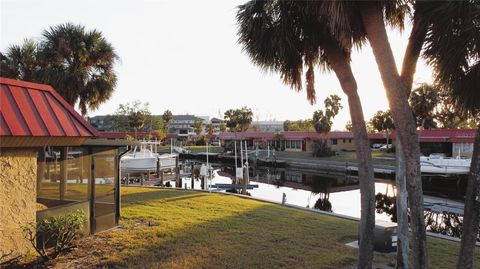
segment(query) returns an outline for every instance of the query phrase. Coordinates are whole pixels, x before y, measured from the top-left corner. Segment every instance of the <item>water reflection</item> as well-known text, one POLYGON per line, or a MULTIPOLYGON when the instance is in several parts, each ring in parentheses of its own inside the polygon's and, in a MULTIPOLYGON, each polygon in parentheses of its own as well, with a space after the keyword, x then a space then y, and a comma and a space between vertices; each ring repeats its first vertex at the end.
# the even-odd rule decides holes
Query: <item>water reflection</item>
MULTIPOLYGON (((249 191, 248 195, 281 203, 283 194, 288 198, 286 203, 360 218, 360 195, 358 177, 342 174, 322 173, 280 168, 259 167, 250 171, 250 182, 260 187, 249 191)), ((434 232, 459 237, 461 233, 463 206, 462 201, 464 192, 465 180, 461 179, 448 180, 450 179, 423 178, 423 184, 425 195, 425 223, 428 230, 434 232)), ((394 181, 386 179, 377 179, 375 184, 376 220, 397 221, 395 190, 394 181)), ((231 183, 235 167, 219 165, 212 183, 231 183)), ((236 189, 232 189, 227 192, 242 193, 236 189)), ((213 191, 226 191, 218 189, 213 191)))
POLYGON ((333 183, 336 179, 332 177, 310 176, 305 178, 304 184, 310 187, 312 194, 318 195, 319 197, 315 203, 314 206, 315 209, 318 209, 323 211, 332 212, 332 204, 329 199, 330 197, 330 188, 333 183))

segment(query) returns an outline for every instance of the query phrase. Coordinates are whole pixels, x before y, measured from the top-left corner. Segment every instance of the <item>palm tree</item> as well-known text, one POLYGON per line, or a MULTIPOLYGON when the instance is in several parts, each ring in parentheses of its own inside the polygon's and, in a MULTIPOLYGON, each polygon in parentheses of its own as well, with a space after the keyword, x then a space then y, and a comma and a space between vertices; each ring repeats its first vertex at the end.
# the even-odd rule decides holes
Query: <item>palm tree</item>
POLYGON ((412 91, 409 97, 409 102, 412 108, 415 118, 417 125, 418 126, 423 129, 431 129, 437 127, 435 120, 435 114, 434 116, 435 109, 440 103, 439 89, 432 85, 426 83, 422 83, 416 88, 412 91))
MULTIPOLYGON (((473 118, 480 119, 480 92, 478 88, 480 81, 480 48, 478 44, 480 37, 480 11, 479 7, 480 1, 447 2, 439 4, 429 15, 437 19, 431 22, 425 41, 426 48, 424 52, 424 56, 430 64, 434 66, 435 76, 435 81, 445 88, 458 111, 473 118)), ((478 125, 466 193, 460 252, 456 268, 474 268, 473 261, 473 256, 480 223, 480 204, 477 199, 480 192, 480 125, 478 125)))
POLYGON ((85 115, 88 109, 97 109, 99 105, 109 99, 116 85, 117 77, 113 69, 114 64, 119 59, 112 45, 103 37, 102 33, 96 30, 86 31, 84 26, 67 23, 51 27, 42 33, 43 40, 40 42, 42 57, 48 60, 42 80, 46 83, 51 84, 67 102, 73 106, 78 102, 81 113, 85 115))
POLYGON ((253 114, 252 110, 246 107, 242 107, 241 109, 237 110, 237 119, 239 127, 241 132, 243 132, 247 131, 253 119, 253 114))
POLYGON ((7 77, 52 85, 68 103, 73 106, 78 102, 81 112, 84 116, 88 109, 93 110, 98 108, 100 104, 108 100, 113 92, 116 85, 117 77, 113 69, 114 65, 119 58, 111 44, 103 36, 98 30, 86 31, 83 26, 67 23, 51 27, 42 33, 42 37, 38 43, 31 40, 25 40, 21 46, 15 45, 8 48, 6 54, 1 54, 1 75, 7 77))
MULTIPOLYGON (((360 100, 357 91, 357 85, 350 66, 350 55, 352 42, 339 43, 335 33, 328 28, 328 22, 330 14, 319 15, 318 11, 326 1, 250 1, 240 6, 237 15, 239 26, 239 41, 250 56, 253 62, 265 70, 279 72, 283 82, 298 91, 302 89, 302 78, 305 74, 307 98, 311 104, 315 103, 314 71, 315 67, 334 71, 348 99, 354 134, 359 171, 361 198, 360 246, 358 268, 370 268, 372 264, 373 252, 373 232, 375 223, 374 176, 370 148, 360 100)), ((359 29, 355 29, 350 32, 353 36, 352 40, 360 44, 364 39, 361 35, 357 35, 359 29)))
MULTIPOLYGON (((425 42, 431 39, 433 44, 439 47, 448 47, 450 50, 441 50, 442 53, 431 55, 437 58, 451 58, 446 56, 451 53, 457 55, 476 48, 478 43, 478 16, 472 14, 478 11, 478 1, 474 0, 462 1, 398 1, 361 2, 331 1, 325 3, 332 8, 331 11, 340 10, 341 14, 337 16, 331 16, 330 24, 332 31, 343 34, 347 41, 352 39, 350 33, 353 28, 358 28, 360 23, 372 48, 387 94, 397 131, 399 140, 404 147, 405 167, 405 176, 408 183, 409 203, 411 215, 413 238, 413 267, 418 268, 428 268, 428 261, 426 241, 426 234, 423 213, 423 200, 421 184, 419 159, 420 153, 414 119, 408 104, 408 97, 411 90, 416 64, 425 42), (402 66, 401 75, 398 72, 386 32, 384 20, 393 25, 402 28, 404 16, 408 13, 409 3, 414 8, 413 25, 402 66), (456 49, 448 44, 459 35, 458 29, 451 29, 458 26, 462 27, 468 24, 470 25, 469 31, 472 37, 471 42, 458 43, 456 49), (443 22, 442 27, 435 27, 439 22, 443 22)), ((450 72, 448 68, 439 71, 441 77, 449 76, 450 72)), ((450 61, 450 66, 465 66, 464 62, 450 61)))
POLYGON ((220 127, 219 127, 221 132, 225 132, 227 129, 227 127, 225 123, 223 121, 220 125, 220 127))
MULTIPOLYGON (((405 156, 405 179, 408 183, 409 203, 411 215, 413 238, 413 267, 418 268, 428 268, 428 261, 424 220, 423 203, 419 160, 420 152, 414 118, 408 103, 408 99, 411 89, 417 61, 419 57, 426 37, 433 31, 445 32, 444 29, 430 27, 432 21, 442 19, 440 13, 450 18, 450 24, 462 18, 463 14, 459 12, 452 12, 448 5, 470 5, 471 10, 476 8, 473 1, 448 1, 443 2, 425 1, 398 1, 359 2, 347 1, 324 1, 326 7, 321 11, 331 12, 330 26, 332 31, 341 37, 341 43, 347 43, 353 40, 351 33, 353 29, 362 28, 372 48, 387 94, 399 138, 397 141, 404 145, 403 154, 398 155, 401 160, 405 156), (384 19, 388 23, 402 29, 405 16, 409 10, 409 6, 414 8, 412 31, 409 40, 403 61, 401 74, 398 73, 392 51, 388 41, 384 19)), ((404 258, 399 266, 408 266, 404 258)), ((443 38, 441 42, 449 42, 449 38, 443 38)), ((463 44, 458 48, 464 48, 463 44)))
POLYGON ((230 110, 225 111, 224 115, 224 119, 226 124, 226 127, 228 127, 230 132, 233 131, 237 132, 236 131, 238 124, 237 113, 234 112, 236 111, 232 109, 228 109, 230 110))
POLYGON ((394 123, 392 118, 391 113, 389 110, 385 111, 378 110, 370 120, 369 124, 377 131, 380 132, 385 132, 385 135, 387 144, 387 148, 388 148, 389 142, 389 132, 394 129, 394 123))
POLYGON ((38 81, 40 77, 40 71, 42 70, 41 61, 39 58, 39 52, 37 43, 31 39, 25 39, 22 45, 11 45, 7 50, 5 55, 0 53, 1 60, 0 75, 3 77, 25 80, 26 81, 38 81))
POLYGON ((209 136, 211 136, 215 133, 216 129, 215 125, 211 124, 210 123, 207 127, 207 132, 209 136))
POLYGON ((194 132, 195 132, 197 136, 201 134, 203 130, 203 121, 200 119, 198 119, 194 121, 194 132))

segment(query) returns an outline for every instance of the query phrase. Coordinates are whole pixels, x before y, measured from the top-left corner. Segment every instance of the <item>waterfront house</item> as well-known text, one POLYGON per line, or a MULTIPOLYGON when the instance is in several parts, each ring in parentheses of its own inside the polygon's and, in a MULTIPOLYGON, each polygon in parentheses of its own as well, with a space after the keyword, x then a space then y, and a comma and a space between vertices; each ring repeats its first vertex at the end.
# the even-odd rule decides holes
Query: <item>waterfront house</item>
MULTIPOLYGON (((218 134, 223 146, 230 141, 237 140, 246 140, 248 145, 252 147, 259 145, 263 148, 268 144, 275 149, 285 151, 313 151, 314 140, 326 140, 331 149, 335 151, 355 151, 354 137, 352 132, 333 131, 325 135, 314 132, 297 132, 293 131, 275 132, 245 132, 226 132, 218 134)), ((439 129, 435 130, 418 130, 421 151, 423 155, 428 155, 432 153, 442 153, 448 156, 472 157, 473 151, 473 146, 476 130, 470 129, 439 129)), ((370 145, 387 143, 386 134, 382 133, 368 133, 370 145)), ((395 143, 395 132, 389 135, 389 143, 395 143)))
POLYGON ((471 158, 473 153, 473 144, 475 139, 476 131, 475 129, 437 129, 433 130, 419 130, 419 141, 422 154, 427 155, 434 153, 443 153, 447 156, 471 158))
POLYGON ((94 128, 81 116, 50 86, 4 78, 0 78, 0 217, 0 256, 8 254, 19 255, 26 253, 31 245, 23 236, 21 227, 50 216, 55 216, 74 210, 83 210, 88 221, 83 230, 83 234, 90 234, 116 226, 120 217, 119 196, 119 168, 120 148, 135 142, 101 139, 94 128))

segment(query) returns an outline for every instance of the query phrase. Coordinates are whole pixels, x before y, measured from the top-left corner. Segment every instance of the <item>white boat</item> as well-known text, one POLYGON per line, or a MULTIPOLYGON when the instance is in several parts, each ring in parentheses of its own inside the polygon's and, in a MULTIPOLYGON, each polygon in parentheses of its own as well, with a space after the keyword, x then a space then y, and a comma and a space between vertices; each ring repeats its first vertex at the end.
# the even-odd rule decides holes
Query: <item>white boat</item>
POLYGON ((164 154, 160 155, 155 152, 160 142, 155 141, 153 142, 141 142, 141 147, 135 147, 132 153, 124 155, 121 159, 121 169, 123 174, 124 172, 131 173, 138 173, 157 172, 157 164, 160 170, 172 169, 176 167, 176 162, 177 154, 164 154))
POLYGON ((422 173, 439 174, 468 174, 470 170, 471 159, 453 158, 449 158, 438 155, 433 154, 429 156, 420 156, 421 171, 422 173))
POLYGON ((156 171, 158 154, 153 152, 154 150, 154 146, 156 146, 158 142, 141 142, 141 147, 135 147, 132 153, 124 155, 121 159, 120 163, 122 172, 151 172, 156 171))

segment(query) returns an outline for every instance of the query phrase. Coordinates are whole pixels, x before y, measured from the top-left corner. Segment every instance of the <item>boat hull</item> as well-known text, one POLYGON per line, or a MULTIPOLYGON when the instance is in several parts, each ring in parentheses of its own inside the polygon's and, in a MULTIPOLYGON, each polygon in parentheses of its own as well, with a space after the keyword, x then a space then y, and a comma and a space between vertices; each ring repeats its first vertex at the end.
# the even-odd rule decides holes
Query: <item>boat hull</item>
POLYGON ((437 174, 469 174, 471 161, 472 160, 464 159, 436 158, 426 157, 420 157, 421 171, 422 173, 437 174))
POLYGON ((122 172, 147 172, 156 171, 157 163, 156 158, 154 157, 132 157, 126 156, 121 159, 121 168, 122 172))

